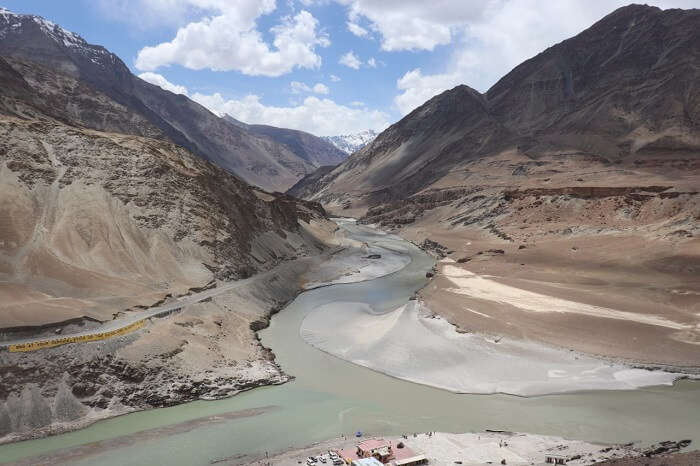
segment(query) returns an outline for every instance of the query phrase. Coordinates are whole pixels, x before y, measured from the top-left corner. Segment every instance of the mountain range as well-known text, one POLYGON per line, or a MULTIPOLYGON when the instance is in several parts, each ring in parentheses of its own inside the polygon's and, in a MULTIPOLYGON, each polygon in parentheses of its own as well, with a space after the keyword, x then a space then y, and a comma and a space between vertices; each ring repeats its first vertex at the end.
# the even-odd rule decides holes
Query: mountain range
MULTIPOLYGON (((116 55, 43 18, 0 10, 0 255, 0 339, 62 335, 93 329, 164 303, 173 305, 171 316, 151 319, 139 330, 92 344, 67 345, 24 353, 3 351, 0 391, 0 443, 65 431, 114 415, 201 398, 213 399, 288 380, 255 333, 308 283, 307 271, 331 275, 318 255, 334 256, 354 241, 332 237, 338 228, 326 215, 352 216, 402 236, 437 257, 428 282, 415 296, 429 318, 438 313, 462 332, 488 336, 489 351, 505 336, 567 348, 575 359, 580 351, 649 368, 698 368, 700 253, 700 10, 666 10, 633 4, 613 12, 584 31, 521 63, 483 94, 463 84, 437 95, 382 132, 319 138, 303 131, 242 123, 228 115, 220 117, 185 96, 170 92, 134 76, 116 55), (198 293, 202 300, 183 305, 179 298, 198 293), (200 293, 217 288, 221 293, 203 297, 200 293)), ((363 252, 363 260, 383 259, 363 252)))
MULTIPOLYGON (((214 141, 220 135, 254 141, 234 125, 215 116, 193 102, 123 73, 121 61, 101 48, 86 46, 81 39, 37 17, 0 14, 0 80, 2 87, 0 98, 3 160, 0 209, 7 221, 2 226, 2 277, 21 289, 4 301, 3 326, 62 320, 86 314, 101 321, 112 310, 166 293, 202 285, 214 279, 242 278, 269 268, 288 257, 317 249, 312 238, 291 240, 290 233, 305 235, 297 222, 325 218, 319 204, 299 201, 282 194, 272 195, 251 186, 219 166, 193 154, 186 147, 191 143, 150 109, 177 105, 183 112, 172 110, 172 122, 195 110, 202 119, 192 119, 193 126, 209 120, 214 141), (33 297, 35 312, 20 311, 24 297, 33 297), (94 301, 89 297, 114 293, 110 302, 94 301), (72 296, 82 300, 68 305, 55 304, 72 296), (95 75, 94 70, 104 70, 105 76, 95 75), (106 86, 107 75, 114 85, 106 86)), ((261 150, 274 145, 267 139, 261 150)), ((199 131, 192 127, 186 133, 192 135, 199 131)), ((288 150, 301 167, 301 159, 288 150)))
POLYGON ((700 242, 700 10, 660 9, 639 4, 617 9, 577 35, 551 47, 517 66, 483 94, 463 84, 432 98, 386 130, 336 168, 325 167, 297 182, 289 194, 321 202, 327 211, 391 230, 443 258, 429 274, 434 278, 417 296, 427 307, 466 332, 535 340, 576 351, 649 364, 700 365, 697 327, 700 242), (664 325, 638 325, 633 321, 639 316, 685 323, 687 330, 672 329, 664 325), (594 306, 596 311, 582 316, 585 306, 594 306))
POLYGON ((234 284, 223 297, 213 296, 187 305, 188 315, 149 320, 147 330, 91 345, 71 345, 27 353, 2 351, 3 382, 0 386, 0 443, 73 429, 126 412, 199 398, 228 396, 248 388, 287 380, 254 333, 266 325, 271 312, 296 295, 309 262, 328 249, 324 240, 335 225, 328 222, 322 206, 271 191, 281 189, 318 165, 339 161, 345 154, 308 133, 281 130, 272 137, 216 116, 197 103, 136 78, 115 55, 40 17, 0 11, 0 218, 0 341, 62 335, 122 324, 147 309, 230 282, 234 284))
POLYGON ((249 183, 267 190, 284 190, 318 166, 340 162, 341 156, 333 146, 310 134, 290 140, 289 129, 284 138, 290 145, 267 135, 265 131, 253 131, 219 117, 183 95, 170 92, 134 76, 118 57, 101 46, 89 44, 78 35, 38 16, 14 14, 4 9, 0 13, 0 53, 15 67, 36 70, 38 80, 42 76, 38 68, 68 76, 81 85, 88 86, 121 106, 130 113, 130 118, 119 118, 110 113, 104 114, 96 107, 92 109, 85 101, 80 114, 69 107, 70 100, 79 89, 65 89, 75 93, 67 96, 63 89, 42 88, 42 98, 53 102, 43 110, 58 118, 68 112, 78 125, 102 131, 112 131, 142 136, 162 137, 227 170, 249 183))
POLYGON ((222 117, 227 121, 254 134, 269 138, 286 147, 300 159, 307 163, 307 173, 312 173, 317 167, 332 165, 337 165, 347 158, 347 154, 329 142, 324 138, 315 136, 309 133, 303 131, 258 124, 246 124, 235 119, 229 115, 222 117))
MULTIPOLYGON (((468 224, 477 219, 469 213, 474 206, 469 201, 478 191, 493 202, 492 209, 503 210, 502 204, 523 196, 522 189, 548 189, 549 195, 585 192, 588 185, 636 188, 651 183, 668 185, 678 191, 692 191, 698 186, 694 177, 700 145, 700 88, 696 85, 700 76, 700 12, 696 10, 663 10, 653 7, 633 5, 615 11, 575 37, 554 46, 516 67, 482 95, 464 84, 434 97, 385 131, 335 169, 313 182, 318 186, 309 197, 335 207, 342 205, 376 220, 405 222, 419 217, 431 198, 453 202, 456 208, 450 222, 468 224)), ((663 213, 658 220, 667 221, 663 213)))

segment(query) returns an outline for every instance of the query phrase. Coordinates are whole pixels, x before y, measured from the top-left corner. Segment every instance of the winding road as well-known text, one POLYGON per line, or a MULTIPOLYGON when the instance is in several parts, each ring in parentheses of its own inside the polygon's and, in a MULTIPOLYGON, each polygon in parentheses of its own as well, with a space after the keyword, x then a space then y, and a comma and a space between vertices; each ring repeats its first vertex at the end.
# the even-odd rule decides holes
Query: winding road
MULTIPOLYGON (((246 285, 253 280, 258 280, 274 273, 277 267, 268 271, 249 278, 219 285, 215 287, 177 298, 170 302, 141 311, 130 312, 126 315, 103 323, 99 326, 85 331, 58 335, 48 335, 18 339, 0 342, 0 350, 19 351, 27 351, 13 348, 30 346, 34 344, 46 344, 45 349, 63 344, 74 343, 69 341, 51 345, 47 343, 55 341, 74 338, 96 336, 109 332, 115 332, 128 329, 139 322, 152 318, 164 317, 182 308, 246 285)), ((44 349, 37 346, 36 350, 44 349)), ((125 334, 120 333, 116 337, 125 334)))

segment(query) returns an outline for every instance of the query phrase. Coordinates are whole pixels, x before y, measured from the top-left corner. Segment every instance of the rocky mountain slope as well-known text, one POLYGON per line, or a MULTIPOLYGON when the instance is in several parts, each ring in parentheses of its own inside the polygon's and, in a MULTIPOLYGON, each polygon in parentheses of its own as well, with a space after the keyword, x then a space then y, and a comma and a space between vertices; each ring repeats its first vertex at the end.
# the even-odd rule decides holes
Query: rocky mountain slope
MULTIPOLYGON (((14 14, 4 9, 0 11, 0 54, 8 60, 32 64, 32 68, 39 66, 46 70, 58 71, 77 86, 85 84, 121 106, 130 113, 131 119, 117 120, 95 115, 88 104, 81 107, 82 115, 67 107, 55 109, 45 108, 52 116, 60 117, 70 111, 73 122, 89 128, 104 131, 117 131, 140 136, 161 136, 226 169, 248 182, 269 190, 284 190, 317 167, 302 158, 285 146, 259 132, 252 132, 225 121, 183 95, 171 93, 132 75, 126 66, 117 56, 100 46, 89 44, 78 35, 38 16, 14 14)), ((63 98, 61 92, 55 92, 50 96, 58 101, 63 98)))
POLYGON ((261 190, 189 150, 192 134, 213 135, 213 147, 235 134, 250 144, 249 134, 226 129, 233 126, 187 100, 154 88, 125 72, 115 56, 35 17, 18 17, 3 11, 0 15, 0 218, 0 338, 1 342, 27 336, 67 334, 87 330, 150 306, 229 281, 251 278, 232 291, 186 307, 179 315, 148 321, 141 330, 99 342, 68 345, 25 353, 0 351, 0 443, 73 429, 103 418, 150 407, 169 405, 192 399, 228 396, 248 388, 287 380, 269 352, 260 345, 255 332, 266 325, 269 315, 299 292, 303 273, 315 257, 326 250, 324 236, 331 228, 320 205, 261 190), (193 127, 173 126, 183 113, 193 118, 193 127), (104 76, 90 75, 94 68, 87 61, 104 70, 104 76), (20 25, 7 32, 7 23, 20 25))
POLYGON ((432 309, 465 329, 530 338, 593 353, 666 364, 700 365, 697 355, 698 267, 700 260, 700 35, 700 10, 663 10, 653 7, 633 5, 616 10, 583 32, 548 49, 516 67, 483 95, 463 84, 430 99, 332 171, 296 184, 293 190, 339 214, 362 217, 362 221, 380 224, 459 262, 465 277, 439 275, 422 294, 432 309), (513 312, 513 306, 497 299, 473 299, 474 292, 459 291, 454 283, 469 283, 468 273, 485 273, 522 291, 522 302, 542 293, 611 309, 670 316, 683 322, 681 331, 655 326, 636 326, 628 322, 603 323, 595 318, 513 312))
POLYGON ((349 155, 324 139, 303 131, 296 130, 265 125, 252 125, 241 122, 226 114, 223 118, 227 121, 245 129, 253 133, 268 137, 280 144, 286 147, 301 159, 307 162, 313 167, 309 173, 321 166, 334 165, 338 165, 349 155))
MULTIPOLYGON (((503 174, 512 177, 512 185, 516 186, 532 180, 534 169, 551 165, 547 157, 565 164, 575 159, 593 159, 588 164, 632 166, 651 174, 656 167, 661 174, 669 167, 692 166, 695 153, 700 149, 698 126, 700 111, 700 91, 696 86, 700 56, 698 23, 700 14, 697 10, 668 10, 634 5, 617 10, 577 36, 561 43, 516 67, 483 95, 466 86, 460 86, 433 98, 381 134, 373 142, 326 177, 326 187, 315 197, 329 199, 335 195, 350 194, 358 205, 375 205, 386 199, 401 198, 444 183, 449 176, 460 172, 465 185, 477 184, 476 180, 468 180, 469 164, 507 153, 512 163, 503 174)), ((601 175, 595 182, 606 182, 601 175)))
POLYGON ((329 142, 339 149, 343 151, 347 154, 352 154, 361 149, 374 140, 378 133, 375 131, 370 129, 358 133, 333 136, 324 136, 323 139, 329 142))
POLYGON ((323 180, 325 176, 337 167, 333 165, 319 167, 317 170, 307 175, 301 179, 286 192, 288 194, 297 198, 303 199, 312 195, 324 187, 323 180))

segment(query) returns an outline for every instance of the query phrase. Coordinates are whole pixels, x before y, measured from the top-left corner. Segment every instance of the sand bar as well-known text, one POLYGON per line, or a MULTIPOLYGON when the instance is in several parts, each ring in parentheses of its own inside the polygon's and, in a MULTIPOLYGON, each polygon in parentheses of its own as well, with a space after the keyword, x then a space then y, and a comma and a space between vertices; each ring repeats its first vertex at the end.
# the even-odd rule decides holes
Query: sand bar
POLYGON ((529 396, 585 390, 622 390, 654 385, 671 384, 683 374, 632 368, 625 365, 612 363, 586 355, 533 342, 475 334, 457 332, 455 327, 443 319, 434 315, 418 301, 411 301, 403 307, 384 313, 378 313, 368 304, 357 302, 337 302, 318 307, 305 318, 300 329, 302 338, 315 347, 349 361, 399 378, 456 392, 481 394, 504 393, 523 396, 529 396))

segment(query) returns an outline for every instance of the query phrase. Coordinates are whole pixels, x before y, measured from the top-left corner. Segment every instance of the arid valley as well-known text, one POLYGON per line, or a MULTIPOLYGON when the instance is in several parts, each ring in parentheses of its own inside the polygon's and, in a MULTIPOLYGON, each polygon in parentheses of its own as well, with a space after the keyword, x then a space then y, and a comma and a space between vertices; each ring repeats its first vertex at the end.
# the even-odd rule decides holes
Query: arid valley
POLYGON ((518 0, 488 3, 445 1, 430 9, 425 2, 129 0, 122 2, 67 2, 65 9, 35 1, 0 9, 0 464, 348 465, 357 466, 436 464, 698 465, 700 458, 700 13, 692 1, 661 0, 652 5, 590 4, 576 0, 547 5, 518 0))

